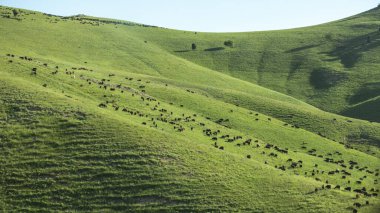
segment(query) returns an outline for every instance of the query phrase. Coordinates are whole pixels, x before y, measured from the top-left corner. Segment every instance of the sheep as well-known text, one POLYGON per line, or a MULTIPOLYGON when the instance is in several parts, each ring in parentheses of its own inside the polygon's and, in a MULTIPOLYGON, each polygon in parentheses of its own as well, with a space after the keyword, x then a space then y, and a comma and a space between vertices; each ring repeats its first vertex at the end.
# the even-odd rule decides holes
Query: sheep
POLYGON ((32 75, 37 75, 37 68, 32 68, 31 76, 32 75))
MULTIPOLYGON (((107 108, 107 105, 103 103, 102 103, 98 105, 100 108, 107 108)), ((125 110, 127 109, 123 109, 123 111, 125 110)))

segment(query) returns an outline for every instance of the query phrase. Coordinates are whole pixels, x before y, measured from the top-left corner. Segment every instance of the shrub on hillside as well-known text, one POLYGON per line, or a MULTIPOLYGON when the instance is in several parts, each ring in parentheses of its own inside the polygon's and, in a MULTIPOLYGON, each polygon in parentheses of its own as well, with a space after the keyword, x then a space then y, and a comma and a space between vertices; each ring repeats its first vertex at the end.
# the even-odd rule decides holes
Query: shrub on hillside
POLYGON ((234 45, 232 40, 228 40, 224 42, 224 45, 232 48, 233 46, 234 45))
POLYGON ((15 9, 13 9, 12 11, 14 16, 16 16, 20 13, 15 9))
POLYGON ((195 43, 192 43, 192 50, 196 50, 197 46, 195 43))

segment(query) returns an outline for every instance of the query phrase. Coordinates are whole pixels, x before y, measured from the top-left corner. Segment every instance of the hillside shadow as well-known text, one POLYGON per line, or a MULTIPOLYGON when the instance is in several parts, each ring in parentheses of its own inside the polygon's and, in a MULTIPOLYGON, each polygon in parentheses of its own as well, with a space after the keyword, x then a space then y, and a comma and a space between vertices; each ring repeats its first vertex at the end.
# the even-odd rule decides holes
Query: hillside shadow
MULTIPOLYGON (((375 98, 357 105, 353 107, 346 109, 340 113, 342 114, 342 115, 355 118, 366 120, 373 122, 380 122, 380 114, 378 109, 380 108, 380 97, 376 98, 375 96, 375 98)), ((375 143, 379 141, 375 139, 371 140, 371 138, 366 139, 369 143, 373 142, 375 143)), ((358 138, 363 140, 363 137, 358 138)))
POLYGON ((353 68, 360 59, 362 55, 362 53, 378 47, 380 46, 380 32, 376 31, 376 32, 369 33, 361 36, 355 37, 355 38, 343 41, 340 45, 330 52, 325 52, 323 53, 335 58, 328 60, 330 61, 339 60, 345 68, 353 68), (369 37, 369 42, 368 40, 369 37))
POLYGON ((173 51, 177 53, 190 52, 192 50, 175 50, 177 51, 173 51))
POLYGON ((322 90, 324 89, 328 89, 335 86, 342 81, 347 79, 347 77, 346 73, 339 72, 329 68, 322 67, 320 68, 314 69, 311 73, 309 80, 310 84, 316 89, 322 90))
POLYGON ((286 51, 285 53, 293 53, 309 49, 320 46, 322 44, 315 44, 311 45, 308 45, 304 46, 291 49, 286 51))
POLYGON ((223 47, 216 47, 212 48, 204 49, 204 51, 220 51, 226 49, 223 47))
POLYGON ((290 81, 296 73, 296 72, 300 70, 303 65, 308 62, 308 60, 307 56, 303 54, 298 54, 292 54, 292 58, 290 62, 289 69, 289 74, 287 78, 288 81, 290 81))
POLYGON ((360 88, 358 92, 357 92, 352 96, 350 97, 349 102, 351 104, 356 104, 378 96, 380 96, 380 82, 371 82, 373 83, 368 83, 364 85, 360 88))

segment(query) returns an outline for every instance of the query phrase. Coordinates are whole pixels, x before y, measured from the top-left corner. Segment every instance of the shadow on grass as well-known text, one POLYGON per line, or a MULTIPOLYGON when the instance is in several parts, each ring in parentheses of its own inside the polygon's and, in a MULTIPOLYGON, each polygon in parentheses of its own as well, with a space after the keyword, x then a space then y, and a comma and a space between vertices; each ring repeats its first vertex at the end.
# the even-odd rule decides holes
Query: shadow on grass
POLYGON ((176 50, 178 51, 173 51, 177 53, 190 52, 192 50, 176 50))
POLYGON ((296 48, 291 49, 285 52, 286 53, 292 53, 301 51, 309 49, 320 46, 322 44, 314 44, 312 45, 308 45, 296 48))
POLYGON ((203 50, 206 51, 220 51, 226 49, 223 47, 213 47, 215 48, 210 48, 203 50))
POLYGON ((373 83, 368 83, 363 85, 354 95, 350 97, 349 102, 351 104, 355 104, 380 96, 380 82, 371 82, 373 83))
POLYGON ((347 40, 343 41, 340 45, 330 52, 324 52, 324 54, 328 54, 330 56, 335 57, 335 59, 328 59, 331 60, 339 60, 345 68, 353 68, 360 59, 362 55, 362 53, 378 47, 380 46, 380 32, 376 31, 371 33, 370 33, 347 40))
POLYGON ((347 79, 347 74, 342 72, 338 72, 329 68, 326 68, 322 67, 320 68, 314 69, 311 73, 309 80, 311 85, 316 89, 327 89, 337 85, 340 82, 347 79))

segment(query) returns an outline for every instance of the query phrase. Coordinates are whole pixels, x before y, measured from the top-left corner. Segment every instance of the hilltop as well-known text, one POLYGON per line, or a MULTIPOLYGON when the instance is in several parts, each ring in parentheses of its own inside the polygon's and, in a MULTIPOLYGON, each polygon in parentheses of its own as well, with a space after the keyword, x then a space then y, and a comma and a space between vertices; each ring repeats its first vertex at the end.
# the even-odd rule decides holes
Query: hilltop
POLYGON ((378 110, 379 100, 379 21, 380 12, 377 8, 347 19, 312 27, 280 31, 236 33, 207 33, 178 31, 124 21, 85 16, 63 17, 17 9, 18 15, 11 13, 14 8, 0 7, 0 172, 0 208, 4 211, 48 211, 52 209, 63 211, 222 211, 275 212, 351 212, 355 209, 366 212, 375 212, 379 210, 378 188, 380 127, 378 110), (233 47, 223 45, 226 40, 233 41, 233 47), (191 50, 191 43, 196 43, 196 50, 191 50))

